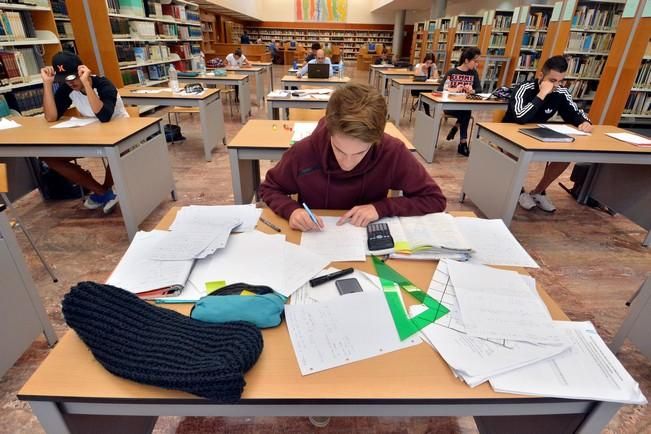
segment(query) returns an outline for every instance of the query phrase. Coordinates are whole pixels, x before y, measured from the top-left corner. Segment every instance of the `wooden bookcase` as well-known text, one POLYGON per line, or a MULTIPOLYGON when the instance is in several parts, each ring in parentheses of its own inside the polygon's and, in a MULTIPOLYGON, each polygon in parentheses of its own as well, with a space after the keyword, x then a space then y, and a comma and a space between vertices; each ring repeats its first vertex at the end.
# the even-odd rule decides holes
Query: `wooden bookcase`
POLYGON ((458 63, 462 50, 468 47, 475 47, 479 45, 479 37, 483 20, 483 16, 475 15, 460 15, 452 18, 451 29, 448 36, 448 48, 445 71, 456 65, 458 63))
POLYGON ((366 46, 370 43, 381 44, 385 46, 391 46, 393 38, 393 26, 380 24, 353 24, 331 23, 262 22, 256 25, 248 24, 246 28, 252 40, 262 39, 263 44, 267 45, 271 42, 277 40, 283 42, 291 40, 308 47, 315 42, 319 42, 323 45, 328 44, 341 47, 342 56, 345 61, 355 61, 361 47, 366 46))
POLYGON ((422 51, 423 53, 423 46, 426 36, 426 29, 425 31, 426 22, 416 22, 414 25, 414 31, 413 31, 411 47, 410 52, 410 64, 414 65, 420 62, 421 56, 422 51))
POLYGON ((109 11, 108 1, 104 0, 95 0, 89 11, 92 22, 88 23, 83 0, 66 0, 76 39, 77 50, 81 58, 95 72, 103 70, 104 75, 108 78, 119 88, 131 82, 139 81, 145 84, 159 84, 167 81, 167 73, 170 64, 174 64, 176 69, 181 70, 191 69, 193 63, 199 59, 202 39, 199 7, 194 3, 185 0, 157 1, 149 1, 149 16, 142 12, 126 14, 113 10, 109 11), (162 4, 171 4, 184 12, 186 18, 160 14, 160 9, 154 8, 153 3, 162 4), (99 59, 96 57, 92 39, 96 40, 99 59), (124 34, 124 22, 128 24, 129 34, 124 34))
POLYGON ((219 31, 216 17, 213 13, 200 10, 200 15, 202 34, 202 50, 207 56, 216 53, 214 48, 215 44, 219 43, 219 31))
POLYGON ((444 17, 436 20, 437 21, 434 41, 434 52, 438 70, 441 75, 446 72, 445 68, 447 64, 447 59, 449 35, 451 31, 451 27, 452 17, 444 17))
POLYGON ((61 42, 63 50, 76 53, 76 50, 74 34, 66 6, 65 0, 51 0, 51 4, 57 29, 58 37, 61 42))
POLYGON ((35 37, 5 36, 0 42, 0 51, 15 52, 26 49, 34 49, 34 58, 38 64, 25 68, 24 64, 20 66, 18 70, 14 69, 12 73, 5 79, 0 87, 0 93, 11 109, 15 110, 24 115, 34 115, 42 113, 42 81, 40 77, 40 70, 37 57, 42 57, 43 65, 50 65, 52 56, 63 49, 57 35, 57 28, 50 2, 47 0, 31 1, 31 5, 15 3, 0 3, 0 13, 27 13, 31 18, 35 31, 35 37))
POLYGON ((508 65, 510 64, 510 57, 506 55, 506 52, 514 11, 502 10, 493 10, 485 13, 479 39, 479 47, 482 53, 482 61, 479 66, 478 72, 482 80, 482 92, 492 92, 498 85, 502 85, 504 76, 506 75, 508 65))

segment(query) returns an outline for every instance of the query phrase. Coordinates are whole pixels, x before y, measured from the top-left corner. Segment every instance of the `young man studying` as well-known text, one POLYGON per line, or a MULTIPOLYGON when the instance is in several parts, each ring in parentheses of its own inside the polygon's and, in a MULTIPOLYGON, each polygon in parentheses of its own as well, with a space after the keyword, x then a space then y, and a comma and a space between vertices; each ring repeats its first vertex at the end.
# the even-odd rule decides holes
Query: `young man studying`
POLYGON ((322 49, 318 49, 316 52, 316 57, 312 59, 302 66, 296 74, 299 78, 308 73, 308 64, 326 64, 330 65, 329 68, 329 76, 333 76, 333 72, 330 58, 325 56, 325 51, 322 49))
MULTIPOLYGON (((72 104, 83 117, 95 117, 101 122, 108 122, 113 119, 129 116, 115 86, 106 78, 93 75, 88 67, 82 64, 81 59, 73 53, 62 51, 53 56, 52 65, 41 69, 44 90, 43 101, 43 107, 45 119, 50 122, 57 121, 72 104), (55 93, 53 84, 55 80, 60 84, 55 93)), ((112 190, 113 182, 110 169, 107 168, 103 185, 95 180, 89 172, 72 162, 73 158, 61 157, 40 158, 52 169, 73 182, 92 192, 84 203, 84 207, 91 209, 102 208, 105 213, 110 212, 118 202, 118 198, 112 190)))
MULTIPOLYGON (((568 68, 568 64, 565 58, 559 55, 551 57, 545 62, 542 68, 542 77, 523 82, 514 91, 509 102, 508 110, 502 122, 513 122, 521 124, 530 123, 545 123, 558 112, 564 122, 570 123, 585 132, 591 132, 593 127, 589 118, 574 102, 571 95, 567 89, 561 86, 568 68)), ((546 188, 563 173, 570 163, 562 162, 549 162, 546 167, 542 178, 536 187, 528 193, 523 191, 519 198, 519 205, 528 211, 537 206, 544 211, 553 212, 557 209, 545 193, 546 188)))
POLYGON ((376 90, 366 85, 350 84, 335 91, 328 102, 325 118, 321 119, 311 135, 295 144, 286 152, 276 166, 269 170, 259 190, 262 200, 277 214, 289 220, 290 227, 303 231, 319 230, 324 224, 317 216, 318 224, 312 221, 308 213, 302 206, 303 202, 312 209, 336 209, 347 210, 337 224, 343 224, 347 222, 357 226, 365 226, 380 218, 390 216, 414 216, 443 211, 446 206, 446 200, 437 184, 401 141, 384 133, 387 111, 385 100, 376 90), (399 197, 387 197, 389 190, 401 190, 403 195, 399 197), (292 194, 298 194, 298 202, 290 198, 292 194))

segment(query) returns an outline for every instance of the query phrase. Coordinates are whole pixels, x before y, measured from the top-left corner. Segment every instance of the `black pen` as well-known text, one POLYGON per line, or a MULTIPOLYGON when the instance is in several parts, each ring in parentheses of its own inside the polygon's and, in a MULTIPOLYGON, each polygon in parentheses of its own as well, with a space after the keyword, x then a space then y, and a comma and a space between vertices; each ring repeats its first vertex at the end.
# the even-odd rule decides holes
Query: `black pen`
POLYGON ((278 232, 281 232, 281 228, 280 228, 274 224, 262 217, 260 217, 260 221, 272 229, 278 232))
POLYGON ((346 275, 350 274, 354 272, 354 268, 349 268, 342 270, 326 275, 314 278, 309 281, 311 287, 317 286, 319 285, 346 275))

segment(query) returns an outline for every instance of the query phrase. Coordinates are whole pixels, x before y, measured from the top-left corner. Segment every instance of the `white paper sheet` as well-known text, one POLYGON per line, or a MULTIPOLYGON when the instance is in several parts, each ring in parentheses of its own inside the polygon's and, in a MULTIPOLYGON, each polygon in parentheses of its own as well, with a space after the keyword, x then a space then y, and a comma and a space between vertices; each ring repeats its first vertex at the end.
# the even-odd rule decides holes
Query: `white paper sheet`
POLYGON ((240 220, 228 218, 213 221, 209 224, 188 224, 190 223, 177 224, 167 237, 159 241, 156 246, 156 250, 152 255, 152 259, 164 261, 171 261, 195 259, 202 259, 218 250, 225 247, 232 229, 240 224, 240 220))
POLYGON ((130 93, 139 94, 155 94, 160 93, 164 91, 168 91, 168 89, 136 89, 138 90, 134 90, 130 91, 130 93))
POLYGON ((291 143, 295 143, 301 140, 306 137, 310 136, 316 127, 319 122, 294 122, 294 129, 292 137, 290 141, 291 143))
POLYGON ((490 382, 494 390, 501 392, 575 399, 590 399, 631 404, 646 404, 647 400, 641 392, 639 386, 605 344, 590 322, 570 322, 556 321, 555 325, 571 343, 571 349, 550 360, 538 363, 491 378, 490 382))
POLYGON ((23 126, 22 125, 13 120, 8 119, 3 117, 0 121, 0 130, 10 129, 15 128, 23 126))
POLYGON ((473 336, 491 339, 505 339, 535 343, 543 343, 556 345, 563 343, 562 336, 554 328, 549 313, 538 297, 532 294, 518 273, 479 265, 449 261, 448 268, 451 280, 454 285, 463 323, 467 333, 473 336))
POLYGON ((450 214, 444 213, 432 213, 424 216, 414 217, 400 217, 400 223, 404 232, 404 239, 394 237, 394 242, 407 241, 412 248, 422 246, 430 246, 438 248, 442 248, 467 251, 471 250, 471 246, 459 231, 454 218, 450 214))
POLYGON ((341 261, 366 261, 366 229, 347 223, 337 227, 338 217, 322 217, 325 227, 320 231, 304 232, 301 236, 301 245, 315 253, 320 255, 332 262, 341 261))
POLYGON ((571 126, 563 124, 537 124, 541 127, 549 129, 559 133, 567 135, 586 136, 590 135, 590 134, 579 130, 571 126))
POLYGON ((170 228, 172 231, 179 223, 198 224, 209 224, 214 221, 219 219, 230 218, 241 220, 241 224, 232 231, 235 232, 242 232, 253 231, 260 217, 262 210, 255 207, 255 205, 234 205, 214 206, 192 205, 181 208, 178 212, 175 219, 170 228))
POLYGON ((268 98, 282 98, 287 97, 291 94, 290 93, 289 91, 279 90, 276 90, 269 92, 267 95, 268 98))
POLYGON ((307 375, 415 345, 422 341, 415 335, 401 343, 383 293, 379 291, 348 294, 325 302, 299 305, 285 305, 285 312, 287 325, 292 343, 302 375, 307 375))
POLYGON ((607 133, 605 134, 616 139, 622 141, 639 146, 651 146, 651 139, 646 138, 635 134, 627 133, 607 133))
MULTIPOLYGON (((290 304, 307 304, 327 301, 341 296, 335 284, 336 279, 314 287, 310 287, 309 282, 300 287, 291 297, 290 304)), ((341 279, 352 278, 357 279, 363 291, 372 292, 382 291, 381 283, 378 277, 355 269, 352 274, 346 275, 341 279)), ((316 275, 315 277, 326 275, 340 270, 338 268, 329 267, 316 275)))
POLYGON ((193 260, 165 262, 150 259, 156 249, 157 244, 172 233, 167 231, 154 230, 150 232, 138 231, 124 255, 106 283, 126 290, 133 293, 138 293, 175 285, 185 285, 193 264, 193 260))
POLYGON ((96 118, 81 118, 71 117, 69 120, 61 122, 57 124, 50 127, 51 128, 69 128, 82 127, 100 121, 96 118))
POLYGON ((197 261, 188 280, 197 288, 205 288, 205 283, 212 281, 224 281, 228 284, 243 282, 255 285, 266 285, 285 296, 289 296, 307 281, 327 266, 328 260, 298 246, 285 242, 283 235, 268 235, 256 231, 230 236, 227 247, 217 252, 208 258, 197 261))
MULTIPOLYGON (((556 356, 569 348, 569 344, 559 345, 539 345, 522 342, 511 342, 510 348, 497 342, 474 337, 469 335, 435 323, 421 330, 427 340, 439 353, 458 376, 462 377, 469 386, 474 387, 486 381, 493 376, 556 356)), ((414 306, 409 310, 413 314, 417 314, 423 311, 425 307, 421 306, 414 306)))
POLYGON ((463 236, 473 248, 473 252, 468 262, 490 265, 515 266, 539 268, 539 266, 520 244, 505 225, 502 220, 498 219, 493 220, 467 217, 456 217, 455 220, 459 229, 463 236))

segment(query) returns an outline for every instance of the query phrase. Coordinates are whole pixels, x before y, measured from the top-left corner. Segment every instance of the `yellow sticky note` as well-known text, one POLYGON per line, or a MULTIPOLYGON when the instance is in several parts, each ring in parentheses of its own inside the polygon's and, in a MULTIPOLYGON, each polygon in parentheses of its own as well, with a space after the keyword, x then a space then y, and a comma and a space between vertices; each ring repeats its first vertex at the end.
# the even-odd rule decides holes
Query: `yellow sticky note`
POLYGON ((226 286, 226 281, 210 281, 212 282, 207 282, 205 283, 206 293, 210 294, 226 286))

